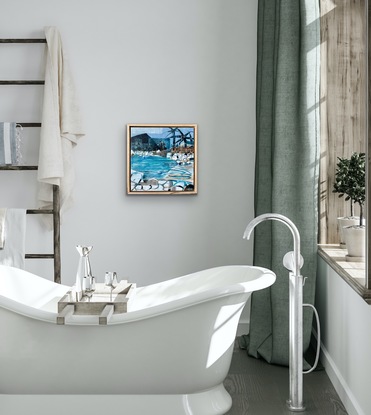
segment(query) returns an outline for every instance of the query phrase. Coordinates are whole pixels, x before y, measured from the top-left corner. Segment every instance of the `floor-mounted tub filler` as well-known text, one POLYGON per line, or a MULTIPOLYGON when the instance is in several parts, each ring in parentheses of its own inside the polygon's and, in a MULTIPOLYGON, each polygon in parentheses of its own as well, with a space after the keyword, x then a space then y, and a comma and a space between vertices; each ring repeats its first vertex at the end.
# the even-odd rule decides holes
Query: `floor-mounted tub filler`
POLYGON ((249 266, 226 266, 209 269, 148 286, 136 288, 136 294, 127 313, 113 315, 106 326, 98 326, 96 316, 73 315, 62 325, 56 325, 57 303, 71 287, 54 283, 22 270, 0 265, 0 329, 2 334, 0 344, 0 403, 18 406, 19 400, 8 401, 15 395, 22 395, 30 405, 36 404, 32 397, 42 395, 45 402, 51 402, 53 410, 42 405, 37 414, 52 413, 95 413, 91 407, 102 406, 99 413, 114 411, 127 415, 211 415, 224 414, 231 408, 231 398, 222 385, 229 371, 239 317, 251 293, 274 284, 276 274, 264 268, 249 266))
POLYGON ((274 220, 283 223, 290 229, 293 239, 293 251, 287 253, 283 259, 283 265, 290 271, 289 276, 289 398, 287 402, 288 409, 293 412, 303 412, 305 409, 303 398, 303 374, 307 374, 313 371, 316 367, 319 359, 320 349, 320 323, 318 314, 316 308, 311 304, 303 304, 303 294, 304 278, 301 274, 300 270, 304 262, 303 258, 300 253, 300 235, 296 226, 290 219, 283 215, 274 213, 267 213, 254 218, 247 226, 243 236, 244 238, 249 239, 254 227, 263 222, 269 220, 274 220), (307 371, 303 372, 303 308, 304 306, 312 309, 316 318, 317 326, 317 349, 315 362, 312 368, 307 371))

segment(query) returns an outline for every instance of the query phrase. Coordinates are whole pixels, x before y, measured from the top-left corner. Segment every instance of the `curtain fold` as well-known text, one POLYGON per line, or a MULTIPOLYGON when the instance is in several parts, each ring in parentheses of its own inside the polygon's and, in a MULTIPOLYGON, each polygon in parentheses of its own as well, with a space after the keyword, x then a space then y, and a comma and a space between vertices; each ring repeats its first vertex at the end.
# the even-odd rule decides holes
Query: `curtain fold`
MULTIPOLYGON (((314 303, 316 272, 318 213, 319 133, 319 55, 320 37, 318 0, 259 0, 258 13, 258 43, 256 113, 257 123, 255 189, 255 216, 265 213, 280 213, 291 219, 297 225, 301 238, 301 252, 305 262, 301 272, 307 278, 304 288, 304 303, 314 303)), ((294 250, 292 236, 288 228, 275 221, 266 221, 255 228, 254 247, 254 265, 263 266, 273 270, 277 275, 277 282, 268 289, 253 293, 251 306, 250 331, 246 346, 250 355, 263 358, 271 363, 289 365, 289 272, 282 266, 282 259, 286 252, 294 250)), ((310 338, 313 313, 307 306, 304 310, 304 349, 308 349, 310 338)))

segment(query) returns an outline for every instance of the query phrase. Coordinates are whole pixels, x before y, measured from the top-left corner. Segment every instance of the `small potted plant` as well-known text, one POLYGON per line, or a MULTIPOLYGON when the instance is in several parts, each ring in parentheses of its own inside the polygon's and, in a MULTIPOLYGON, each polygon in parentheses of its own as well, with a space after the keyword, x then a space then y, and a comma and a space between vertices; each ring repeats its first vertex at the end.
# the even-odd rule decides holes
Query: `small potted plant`
POLYGON ((348 251, 347 259, 351 261, 362 261, 365 255, 365 231, 363 210, 366 196, 365 191, 365 168, 366 160, 365 153, 353 153, 350 159, 339 159, 336 180, 334 187, 334 191, 338 192, 340 197, 345 196, 345 200, 351 202, 351 206, 357 203, 360 209, 360 215, 357 223, 343 227, 343 233, 348 251))
POLYGON ((350 167, 351 159, 344 158, 338 157, 338 161, 335 176, 335 182, 333 188, 333 193, 339 193, 339 198, 344 197, 346 201, 350 201, 350 215, 337 218, 338 223, 340 243, 340 247, 344 249, 346 248, 345 239, 344 235, 343 228, 348 226, 357 225, 359 222, 359 217, 354 215, 354 202, 347 193, 349 186, 349 171, 350 167))

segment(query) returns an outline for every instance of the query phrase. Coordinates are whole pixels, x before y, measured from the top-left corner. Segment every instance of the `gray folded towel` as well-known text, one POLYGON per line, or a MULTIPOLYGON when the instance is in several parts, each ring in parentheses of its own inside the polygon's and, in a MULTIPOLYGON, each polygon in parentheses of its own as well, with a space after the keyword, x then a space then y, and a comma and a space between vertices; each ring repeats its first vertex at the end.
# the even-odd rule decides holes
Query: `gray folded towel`
POLYGON ((14 165, 19 163, 19 136, 17 133, 17 124, 14 122, 0 122, 0 165, 14 165))

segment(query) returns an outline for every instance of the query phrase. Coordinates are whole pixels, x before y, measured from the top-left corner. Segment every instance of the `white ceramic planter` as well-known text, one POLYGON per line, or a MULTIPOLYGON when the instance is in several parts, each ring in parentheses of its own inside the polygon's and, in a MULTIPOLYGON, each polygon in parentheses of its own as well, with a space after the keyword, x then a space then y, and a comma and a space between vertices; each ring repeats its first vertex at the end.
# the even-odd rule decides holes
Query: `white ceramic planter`
POLYGON ((346 259, 349 261, 359 262, 364 261, 365 255, 366 237, 365 226, 351 226, 343 228, 346 245, 348 252, 346 259))
POLYGON ((349 216, 345 217, 339 217, 337 218, 339 231, 340 245, 340 247, 345 249, 346 247, 346 243, 344 234, 343 229, 345 227, 351 226, 360 224, 359 223, 359 217, 355 216, 349 216))

